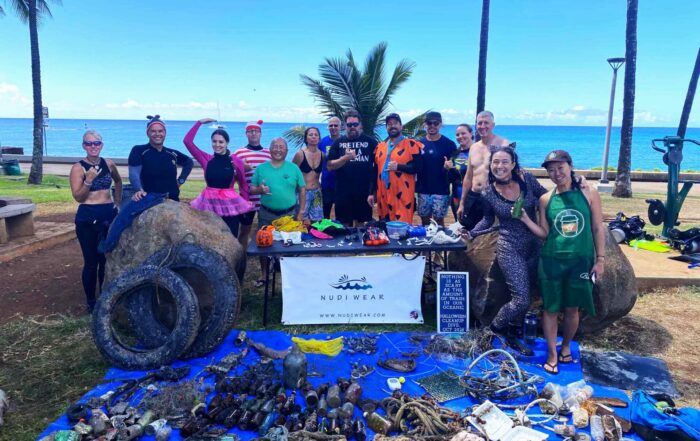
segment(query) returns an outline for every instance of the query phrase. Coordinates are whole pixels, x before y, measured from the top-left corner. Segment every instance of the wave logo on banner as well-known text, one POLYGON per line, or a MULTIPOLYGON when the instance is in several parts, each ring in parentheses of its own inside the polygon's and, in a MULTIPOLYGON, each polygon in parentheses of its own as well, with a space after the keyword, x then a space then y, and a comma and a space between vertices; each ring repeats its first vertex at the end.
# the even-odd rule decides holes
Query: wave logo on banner
POLYGON ((359 279, 351 279, 345 274, 339 278, 337 283, 330 283, 329 285, 335 289, 339 289, 348 290, 348 289, 355 290, 366 290, 372 288, 371 284, 367 282, 366 277, 363 276, 359 279))

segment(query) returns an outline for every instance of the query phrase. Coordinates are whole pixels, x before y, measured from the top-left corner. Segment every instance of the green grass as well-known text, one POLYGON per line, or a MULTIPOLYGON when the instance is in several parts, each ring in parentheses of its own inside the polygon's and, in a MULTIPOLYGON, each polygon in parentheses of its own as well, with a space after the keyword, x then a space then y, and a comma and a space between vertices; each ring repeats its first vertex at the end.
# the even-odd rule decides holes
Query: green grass
MULTIPOLYGON (((5 196, 13 196, 30 198, 34 203, 61 202, 73 202, 73 198, 71 193, 69 179, 64 177, 49 175, 44 175, 42 185, 28 185, 26 175, 21 176, 0 176, 0 195, 5 196)), ((204 181, 187 181, 181 188, 181 197, 184 199, 193 199, 201 192, 205 185, 204 181)))
POLYGON ((34 203, 59 202, 73 202, 68 177, 48 176, 43 177, 43 183, 40 185, 27 185, 27 176, 0 176, 0 195, 31 198, 34 203))
POLYGON ((44 318, 21 318, 0 326, 0 345, 3 349, 0 356, 0 384, 11 403, 10 412, 5 415, 5 424, 0 430, 0 440, 14 441, 33 440, 71 404, 90 389, 98 384, 108 368, 95 347, 90 333, 88 317, 76 318, 61 316, 53 316, 44 318))

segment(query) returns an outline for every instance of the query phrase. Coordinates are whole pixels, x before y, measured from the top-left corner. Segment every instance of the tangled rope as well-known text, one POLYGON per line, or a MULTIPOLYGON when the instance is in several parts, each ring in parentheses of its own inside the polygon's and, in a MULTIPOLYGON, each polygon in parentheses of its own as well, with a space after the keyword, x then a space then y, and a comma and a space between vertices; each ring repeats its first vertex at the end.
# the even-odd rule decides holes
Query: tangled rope
POLYGON ((460 385, 464 387, 467 393, 474 398, 483 401, 487 399, 491 401, 506 401, 530 395, 536 396, 537 390, 533 384, 542 380, 538 375, 525 376, 514 358, 507 351, 500 349, 492 349, 483 353, 472 362, 459 379, 460 385), (484 370, 482 367, 482 375, 476 375, 472 372, 479 362, 494 354, 503 355, 507 358, 496 367, 484 370))
POLYGON ((397 398, 399 394, 382 399, 381 405, 394 427, 400 430, 403 434, 413 437, 420 437, 426 439, 425 437, 442 437, 453 434, 462 429, 459 413, 440 406, 435 402, 428 399, 414 399, 404 394, 397 398))

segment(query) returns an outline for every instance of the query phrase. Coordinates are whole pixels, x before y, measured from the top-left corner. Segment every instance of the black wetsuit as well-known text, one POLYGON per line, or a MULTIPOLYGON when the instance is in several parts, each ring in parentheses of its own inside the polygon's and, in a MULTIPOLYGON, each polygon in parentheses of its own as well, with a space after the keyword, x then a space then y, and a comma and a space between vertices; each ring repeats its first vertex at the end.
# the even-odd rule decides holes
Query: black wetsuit
POLYGON ((168 193, 171 200, 179 201, 179 184, 184 183, 192 170, 193 162, 191 158, 176 150, 164 147, 159 151, 150 144, 133 146, 128 159, 130 181, 135 190, 141 189, 148 193, 168 193), (177 175, 177 166, 181 166, 182 170, 179 179, 177 175))

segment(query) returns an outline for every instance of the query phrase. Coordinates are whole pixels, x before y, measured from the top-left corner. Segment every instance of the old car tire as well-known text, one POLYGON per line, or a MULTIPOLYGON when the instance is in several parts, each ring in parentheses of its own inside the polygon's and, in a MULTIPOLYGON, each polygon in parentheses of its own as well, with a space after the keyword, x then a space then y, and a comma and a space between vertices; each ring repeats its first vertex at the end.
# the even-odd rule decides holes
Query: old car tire
MULTIPOLYGON (((163 249, 146 259, 145 264, 162 265, 178 273, 191 285, 198 300, 201 322, 197 336, 188 350, 183 354, 183 358, 193 358, 205 355, 223 340, 237 318, 241 303, 240 284, 237 277, 230 269, 225 259, 213 250, 191 243, 185 243, 173 249, 163 249), (203 281, 209 286, 203 287, 203 281)), ((158 304, 158 300, 151 290, 142 290, 132 301, 133 308, 130 308, 130 316, 136 332, 143 344, 149 346, 160 344, 169 334, 172 322, 157 312, 163 309, 173 311, 169 305, 158 304)))
POLYGON ((168 269, 151 266, 141 266, 122 274, 110 283, 97 300, 92 318, 92 329, 96 346, 108 362, 115 366, 125 369, 136 370, 149 369, 169 364, 186 351, 195 339, 200 323, 199 310, 194 292, 187 282, 178 274, 168 269), (146 348, 127 345, 119 337, 111 324, 120 302, 124 301, 129 305, 129 297, 145 288, 154 286, 169 293, 172 297, 176 313, 173 327, 158 346, 146 348))

